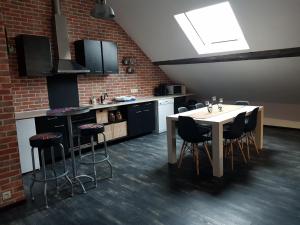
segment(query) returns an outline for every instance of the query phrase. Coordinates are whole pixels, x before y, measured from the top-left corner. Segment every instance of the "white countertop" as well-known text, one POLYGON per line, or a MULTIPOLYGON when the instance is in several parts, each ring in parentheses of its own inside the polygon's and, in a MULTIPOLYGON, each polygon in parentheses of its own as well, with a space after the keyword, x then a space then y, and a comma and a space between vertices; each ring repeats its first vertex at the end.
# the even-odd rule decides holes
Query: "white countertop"
MULTIPOLYGON (((146 102, 157 101, 163 99, 174 98, 178 97, 191 96, 195 94, 187 93, 189 94, 180 95, 176 95, 158 96, 142 97, 138 98, 134 101, 123 102, 119 102, 111 104, 85 105, 81 105, 84 106, 91 106, 91 110, 103 109, 121 106, 134 104, 146 102)), ((32 118, 44 116, 46 116, 46 114, 49 109, 41 109, 37 110, 28 111, 20 112, 16 112, 15 115, 15 119, 18 120, 32 118)))

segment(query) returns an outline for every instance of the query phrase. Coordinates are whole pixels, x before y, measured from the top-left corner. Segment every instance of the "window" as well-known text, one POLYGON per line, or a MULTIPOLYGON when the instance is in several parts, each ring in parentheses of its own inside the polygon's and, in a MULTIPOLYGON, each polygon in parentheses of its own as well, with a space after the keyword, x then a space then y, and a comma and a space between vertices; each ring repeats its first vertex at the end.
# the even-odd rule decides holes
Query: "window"
POLYGON ((174 16, 176 20, 198 53, 199 54, 204 54, 249 49, 249 47, 232 9, 229 2, 224 2, 218 4, 194 10, 179 14, 174 16))

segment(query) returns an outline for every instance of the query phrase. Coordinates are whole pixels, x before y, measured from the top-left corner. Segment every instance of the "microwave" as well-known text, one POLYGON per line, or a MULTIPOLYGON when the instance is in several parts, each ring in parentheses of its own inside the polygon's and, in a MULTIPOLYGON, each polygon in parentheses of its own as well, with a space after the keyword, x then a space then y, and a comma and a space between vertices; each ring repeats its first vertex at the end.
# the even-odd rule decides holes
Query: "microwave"
POLYGON ((167 85, 167 92, 169 95, 182 94, 186 94, 186 89, 185 85, 167 85))

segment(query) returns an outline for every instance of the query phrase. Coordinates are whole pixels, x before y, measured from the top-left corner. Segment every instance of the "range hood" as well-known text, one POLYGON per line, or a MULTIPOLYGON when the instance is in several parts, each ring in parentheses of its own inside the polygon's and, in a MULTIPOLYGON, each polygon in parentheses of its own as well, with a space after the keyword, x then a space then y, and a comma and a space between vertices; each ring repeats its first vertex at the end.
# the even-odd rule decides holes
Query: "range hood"
POLYGON ((67 24, 66 17, 61 14, 60 1, 61 0, 53 0, 54 5, 54 9, 55 15, 54 14, 55 23, 56 37, 58 48, 58 53, 59 59, 55 61, 53 72, 57 74, 73 74, 88 73, 91 71, 90 70, 71 60, 71 54, 69 45, 69 41, 67 29, 67 24))

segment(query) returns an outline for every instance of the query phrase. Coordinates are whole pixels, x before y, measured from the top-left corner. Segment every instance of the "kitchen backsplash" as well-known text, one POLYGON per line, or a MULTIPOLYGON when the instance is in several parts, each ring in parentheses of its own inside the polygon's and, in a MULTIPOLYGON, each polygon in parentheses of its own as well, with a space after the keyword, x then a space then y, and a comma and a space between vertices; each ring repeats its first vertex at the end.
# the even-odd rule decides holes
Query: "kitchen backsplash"
MULTIPOLYGON (((170 81, 164 73, 159 67, 153 65, 149 59, 119 25, 113 21, 106 21, 92 18, 88 13, 94 4, 94 1, 79 1, 65 0, 60 2, 62 3, 62 10, 68 21, 68 30, 72 54, 74 60, 74 49, 73 42, 82 39, 109 40, 117 42, 119 53, 119 62, 120 74, 116 75, 103 76, 93 75, 78 75, 78 84, 80 104, 88 104, 91 96, 95 96, 99 97, 103 92, 107 92, 110 98, 121 95, 149 96, 153 94, 153 88, 160 83, 169 83, 170 81), (135 74, 126 74, 126 66, 122 66, 122 59, 129 56, 136 58, 135 74), (131 94, 131 89, 138 89, 138 93, 131 94)), ((51 41, 53 55, 57 55, 53 23, 52 1, 39 0, 33 1, 12 1, 0 0, 1 4, 0 9, 3 15, 4 24, 6 28, 10 47, 15 47, 14 37, 19 34, 27 34, 48 36, 51 41)), ((19 77, 16 55, 13 50, 9 57, 9 63, 11 74, 12 86, 12 90, 14 102, 15 112, 25 111, 45 108, 49 107, 48 102, 47 85, 45 77, 19 77)))

